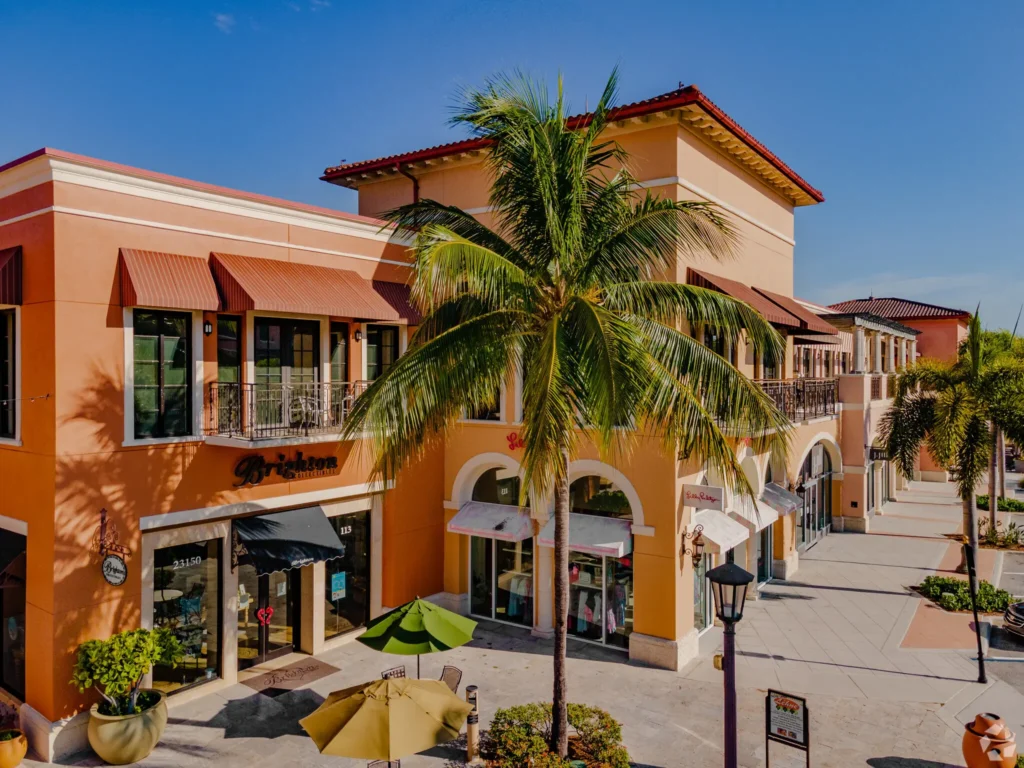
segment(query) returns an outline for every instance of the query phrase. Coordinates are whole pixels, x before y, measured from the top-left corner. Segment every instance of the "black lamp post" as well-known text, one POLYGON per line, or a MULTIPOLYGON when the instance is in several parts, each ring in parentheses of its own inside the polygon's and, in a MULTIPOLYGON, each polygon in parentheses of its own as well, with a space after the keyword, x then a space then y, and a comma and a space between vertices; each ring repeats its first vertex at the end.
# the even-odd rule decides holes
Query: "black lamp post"
POLYGON ((742 617, 748 586, 753 580, 754 576, 736 564, 729 562, 709 570, 706 576, 711 583, 717 617, 724 624, 723 651, 724 693, 724 740, 725 768, 738 768, 736 683, 735 674, 735 625, 742 617))

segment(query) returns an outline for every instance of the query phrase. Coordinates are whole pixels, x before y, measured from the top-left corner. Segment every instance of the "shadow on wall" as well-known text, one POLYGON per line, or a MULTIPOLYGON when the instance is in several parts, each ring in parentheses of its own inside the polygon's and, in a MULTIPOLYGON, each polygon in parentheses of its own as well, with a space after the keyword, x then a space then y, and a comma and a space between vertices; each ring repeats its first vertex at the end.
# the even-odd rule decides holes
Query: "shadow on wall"
POLYGON ((192 477, 199 471, 199 456, 209 449, 196 443, 124 448, 124 392, 120 377, 94 366, 80 389, 76 404, 59 417, 55 483, 54 580, 54 678, 57 706, 56 716, 68 716, 94 698, 90 695, 80 695, 68 684, 64 695, 59 689, 69 681, 78 645, 88 639, 109 637, 114 632, 139 627, 141 615, 141 547, 139 517, 171 509, 218 503, 219 494, 202 493, 202 485, 192 477), (108 510, 108 526, 115 525, 120 543, 129 549, 127 581, 119 587, 109 585, 102 576, 98 544, 101 509, 108 510))

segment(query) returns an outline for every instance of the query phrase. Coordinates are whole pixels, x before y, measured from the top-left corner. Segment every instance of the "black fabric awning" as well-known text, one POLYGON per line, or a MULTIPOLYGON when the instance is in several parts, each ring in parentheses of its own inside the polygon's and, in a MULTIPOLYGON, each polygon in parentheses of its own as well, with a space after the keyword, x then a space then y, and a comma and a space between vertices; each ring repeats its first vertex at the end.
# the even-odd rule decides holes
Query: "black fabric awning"
POLYGON ((233 562, 252 565, 260 575, 296 568, 345 555, 345 548, 319 505, 282 512, 238 519, 233 522, 235 550, 233 562))

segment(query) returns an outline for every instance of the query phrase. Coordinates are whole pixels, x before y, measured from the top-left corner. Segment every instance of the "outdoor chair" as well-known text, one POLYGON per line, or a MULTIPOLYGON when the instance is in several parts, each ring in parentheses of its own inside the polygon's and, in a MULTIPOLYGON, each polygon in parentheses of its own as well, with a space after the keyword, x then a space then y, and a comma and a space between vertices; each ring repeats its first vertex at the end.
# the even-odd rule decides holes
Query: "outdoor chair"
POLYGON ((368 763, 367 768, 401 768, 400 760, 390 761, 379 760, 368 763))
MULTIPOLYGON (((385 680, 389 679, 406 678, 406 669, 405 665, 401 665, 386 670, 381 673, 381 678, 385 680)), ((386 763, 379 763, 382 765, 386 765, 386 763)))
POLYGON ((453 666, 445 665, 442 672, 440 679, 443 682, 450 688, 453 693, 457 694, 458 690, 463 674, 461 670, 453 666))

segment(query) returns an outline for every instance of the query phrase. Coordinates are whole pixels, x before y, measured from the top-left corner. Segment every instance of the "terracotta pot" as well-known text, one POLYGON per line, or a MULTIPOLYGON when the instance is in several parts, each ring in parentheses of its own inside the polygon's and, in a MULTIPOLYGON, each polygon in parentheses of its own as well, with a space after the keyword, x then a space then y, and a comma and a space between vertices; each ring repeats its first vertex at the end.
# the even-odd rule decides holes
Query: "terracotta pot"
POLYGON ((162 692, 146 690, 159 696, 159 702, 143 712, 131 715, 112 716, 100 714, 98 710, 98 704, 91 707, 88 728, 88 740, 95 753, 106 762, 113 765, 125 765, 143 760, 154 750, 166 727, 168 716, 165 696, 162 692))
POLYGON ((974 722, 966 725, 962 745, 963 756, 969 768, 1015 768, 1017 754, 1016 750, 1015 735, 1009 731, 1001 717, 991 713, 983 713, 976 716, 974 722))
POLYGON ((15 768, 20 765, 26 754, 28 747, 28 743, 26 738, 22 732, 15 729, 11 729, 17 731, 17 736, 12 739, 4 741, 0 741, 0 768, 15 768))

